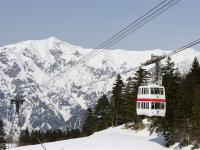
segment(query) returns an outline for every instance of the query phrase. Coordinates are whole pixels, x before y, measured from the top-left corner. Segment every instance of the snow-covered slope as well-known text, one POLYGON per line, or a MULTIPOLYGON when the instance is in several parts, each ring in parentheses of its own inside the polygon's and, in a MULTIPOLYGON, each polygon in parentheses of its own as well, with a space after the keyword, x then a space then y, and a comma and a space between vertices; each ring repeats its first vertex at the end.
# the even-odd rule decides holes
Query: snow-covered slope
MULTIPOLYGON (((169 148, 164 147, 164 142, 165 144, 164 138, 163 136, 155 134, 155 133, 150 135, 150 132, 146 129, 137 132, 129 129, 124 129, 124 126, 118 126, 120 127, 111 128, 98 132, 97 132, 92 135, 88 137, 73 139, 55 142, 47 143, 43 143, 43 144, 47 150, 176 150, 174 149, 179 150, 178 146, 174 146, 169 148)), ((18 147, 10 150, 42 150, 44 149, 40 146, 42 145, 31 145, 29 146, 18 147)), ((182 150, 190 150, 192 146, 190 144, 190 146, 182 148, 182 150)))
MULTIPOLYGON (((105 92, 110 92, 114 79, 108 80, 97 84, 82 86, 91 81, 103 78, 108 75, 116 74, 136 66, 150 58, 151 54, 162 54, 166 52, 162 50, 128 51, 124 50, 106 50, 102 53, 89 61, 84 63, 55 82, 46 86, 42 83, 47 83, 53 77, 72 65, 80 58, 92 50, 93 49, 86 49, 63 42, 53 37, 43 40, 30 40, 11 45, 5 46, 0 48, 0 113, 5 119, 11 122, 14 109, 10 104, 10 100, 15 95, 26 95, 26 102, 22 107, 22 111, 20 116, 21 120, 20 124, 22 128, 46 129, 57 128, 79 128, 85 112, 88 107, 93 107, 99 97, 105 92)), ((188 64, 190 64, 195 56, 200 57, 200 52, 193 49, 189 49, 173 57, 173 59, 181 69, 182 72, 187 71, 188 64)), ((124 80, 128 75, 132 75, 133 73, 124 76, 124 80)))
MULTIPOLYGON (((161 144, 164 144, 164 139, 162 136, 158 136, 155 134, 151 135, 150 136, 149 131, 145 130, 137 132, 129 130, 123 129, 122 130, 122 126, 121 126, 114 128, 110 128, 100 132, 98 132, 88 137, 68 140, 49 143, 44 143, 45 148, 49 150, 134 150, 132 149, 139 150, 162 150, 167 149, 161 144)), ((15 148, 11 149, 13 150, 43 150, 43 148, 39 145, 36 145, 32 146, 27 146, 15 148)))

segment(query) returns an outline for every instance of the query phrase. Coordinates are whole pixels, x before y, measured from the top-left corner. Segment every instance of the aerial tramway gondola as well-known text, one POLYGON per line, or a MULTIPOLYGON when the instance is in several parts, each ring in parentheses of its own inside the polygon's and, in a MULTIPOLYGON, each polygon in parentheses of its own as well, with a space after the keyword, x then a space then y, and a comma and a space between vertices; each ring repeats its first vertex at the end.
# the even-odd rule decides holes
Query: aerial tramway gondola
POLYGON ((146 62, 147 64, 150 63, 155 62, 156 65, 155 70, 155 78, 152 83, 151 83, 144 85, 139 86, 138 91, 138 93, 136 101, 137 101, 136 105, 136 109, 137 115, 154 116, 159 116, 164 117, 166 112, 166 104, 165 89, 163 85, 162 87, 162 81, 161 66, 160 61, 157 56, 152 56, 152 58, 150 61, 146 62))
POLYGON ((147 84, 149 85, 140 86, 138 90, 137 101, 137 115, 155 116, 160 116, 164 117, 165 116, 166 108, 165 90, 166 89, 162 86, 155 84, 147 84))

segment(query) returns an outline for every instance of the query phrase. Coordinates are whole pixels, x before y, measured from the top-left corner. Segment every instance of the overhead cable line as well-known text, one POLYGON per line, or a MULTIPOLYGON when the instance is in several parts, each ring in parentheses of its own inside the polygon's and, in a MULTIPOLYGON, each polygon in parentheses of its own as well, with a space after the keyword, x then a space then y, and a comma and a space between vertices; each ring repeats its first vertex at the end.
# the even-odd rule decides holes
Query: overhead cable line
MULTIPOLYGON (((188 44, 184 45, 184 46, 177 49, 171 52, 170 52, 167 54, 162 55, 157 58, 153 60, 142 63, 141 65, 130 69, 122 72, 118 74, 126 74, 130 72, 134 71, 140 68, 140 67, 144 67, 152 64, 156 62, 164 59, 171 56, 176 54, 187 49, 196 45, 200 43, 200 39, 198 39, 188 44)), ((102 79, 90 82, 83 85, 80 86, 86 86, 98 83, 104 81, 108 80, 106 79, 110 79, 117 76, 116 75, 115 73, 114 75, 112 75, 108 77, 102 78, 102 79)))
POLYGON ((88 61, 99 54, 103 51, 103 48, 107 48, 112 45, 116 43, 127 36, 141 27, 145 24, 152 20, 159 15, 176 4, 182 0, 173 0, 167 1, 169 0, 164 0, 149 11, 147 12, 139 18, 117 33, 107 40, 98 46, 93 50, 87 54, 82 57, 78 60, 71 66, 64 69, 60 74, 56 75, 53 77, 47 82, 43 85, 48 85, 48 84, 53 82, 59 78, 61 78, 64 74, 69 72, 76 68, 76 66, 77 66, 87 61, 88 61))
POLYGON ((172 0, 160 8, 144 19, 138 23, 134 26, 129 29, 128 31, 124 32, 114 39, 107 44, 106 43, 105 48, 108 48, 113 45, 120 41, 124 38, 131 34, 132 33, 140 28, 144 25, 149 22, 155 18, 159 15, 163 13, 167 10, 172 7, 176 4, 182 0, 172 0))

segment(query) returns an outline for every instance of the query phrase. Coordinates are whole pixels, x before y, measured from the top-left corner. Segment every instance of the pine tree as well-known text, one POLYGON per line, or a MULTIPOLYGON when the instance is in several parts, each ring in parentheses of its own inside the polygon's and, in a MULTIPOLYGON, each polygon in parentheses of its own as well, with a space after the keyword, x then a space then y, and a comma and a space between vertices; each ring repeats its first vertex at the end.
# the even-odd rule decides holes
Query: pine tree
POLYGON ((192 83, 193 86, 194 84, 193 90, 195 90, 198 84, 199 86, 200 82, 200 65, 198 59, 195 57, 193 61, 193 62, 190 74, 188 75, 193 77, 190 78, 193 78, 192 83))
POLYGON ((196 141, 196 143, 200 144, 200 129, 199 131, 200 123, 200 85, 195 91, 193 100, 192 113, 193 114, 192 119, 192 123, 193 137, 194 137, 196 138, 192 138, 196 141))
POLYGON ((136 72, 133 78, 134 82, 134 88, 133 92, 136 92, 137 93, 138 88, 140 85, 148 83, 149 77, 149 73, 145 70, 147 69, 143 69, 141 66, 136 72))
POLYGON ((136 117, 136 111, 135 107, 137 106, 135 106, 136 104, 133 93, 135 92, 133 92, 134 88, 134 85, 133 78, 130 77, 126 80, 128 81, 125 87, 124 97, 125 101, 124 116, 125 121, 126 123, 135 121, 136 117))
POLYGON ((190 80, 185 80, 183 81, 182 90, 182 96, 181 100, 177 102, 177 107, 174 111, 175 113, 174 121, 173 125, 174 125, 176 138, 176 142, 178 142, 183 146, 189 142, 189 127, 191 115, 192 115, 191 112, 192 96, 191 98, 192 93, 193 92, 188 89, 191 89, 191 84, 190 80))
POLYGON ((5 133, 3 125, 4 127, 3 122, 0 117, 0 149, 2 150, 6 150, 6 146, 5 133))
POLYGON ((171 132, 173 136, 173 141, 175 142, 179 142, 181 147, 189 144, 192 140, 193 135, 192 122, 192 118, 195 119, 192 117, 193 113, 192 108, 194 104, 194 94, 195 90, 200 82, 199 83, 200 79, 199 63, 197 59, 195 58, 190 72, 183 80, 182 78, 181 88, 176 84, 178 80, 178 79, 174 78, 176 82, 173 82, 173 85, 171 89, 174 91, 169 92, 169 96, 170 96, 168 101, 167 104, 167 108, 168 114, 171 113, 168 117, 169 119, 171 116, 171 114, 173 114, 171 119, 170 122, 171 124, 173 121, 173 126, 167 125, 171 127, 167 130, 171 129, 174 132, 171 132), (174 101, 169 101, 173 98, 174 96, 174 101))
POLYGON ((103 95, 98 101, 95 107, 94 113, 95 119, 96 120, 95 123, 95 127, 97 131, 99 131, 107 128, 111 126, 112 122, 112 113, 111 106, 106 96, 107 95, 103 95))
POLYGON ((179 135, 181 138, 181 143, 183 146, 189 144, 192 140, 193 134, 192 128, 192 119, 193 113, 192 108, 195 104, 196 105, 194 101, 193 103, 194 97, 194 95, 195 91, 200 84, 200 66, 198 61, 196 57, 193 62, 191 70, 184 80, 182 88, 182 99, 179 103, 180 109, 177 110, 180 110, 180 114, 177 118, 179 121, 180 119, 179 125, 182 129, 183 130, 179 130, 179 135), (180 115, 183 114, 185 115, 180 115))
POLYGON ((124 103, 123 92, 122 94, 124 85, 120 75, 118 74, 113 88, 112 91, 112 95, 111 99, 113 114, 112 121, 113 119, 112 124, 115 126, 123 124, 124 122, 123 113, 124 115, 124 103))
MULTIPOLYGON (((147 84, 149 80, 149 73, 145 70, 147 69, 143 69, 141 66, 136 72, 133 78, 133 88, 132 95, 134 99, 134 105, 135 109, 134 110, 136 114, 136 102, 138 91, 139 86, 144 85, 142 84, 147 84)), ((140 124, 142 119, 144 119, 144 116, 136 116, 135 120, 136 124, 137 127, 137 123, 140 124)))
POLYGON ((175 65, 174 62, 172 62, 170 57, 169 57, 166 62, 166 64, 164 68, 163 69, 164 74, 163 79, 163 84, 165 88, 167 102, 166 111, 166 115, 165 117, 160 119, 161 121, 161 125, 162 131, 163 131, 167 141, 166 145, 169 146, 175 143, 178 137, 176 136, 177 134, 177 125, 181 124, 177 120, 179 114, 181 114, 181 111, 179 111, 178 106, 177 107, 179 101, 181 101, 181 97, 182 93, 181 94, 182 79, 180 74, 178 71, 178 69, 175 69, 175 65))
POLYGON ((189 77, 191 81, 192 91, 193 92, 192 95, 193 96, 192 103, 192 120, 191 118, 192 124, 192 131, 194 131, 190 133, 192 134, 191 136, 192 140, 194 140, 196 144, 196 148, 197 146, 199 149, 200 139, 200 131, 199 133, 200 117, 199 119, 200 115, 199 116, 200 112, 200 66, 199 62, 197 58, 195 58, 193 62, 191 72, 189 73, 189 77))
POLYGON ((31 144, 31 145, 38 144, 39 144, 39 140, 38 142, 39 138, 42 143, 43 136, 44 134, 39 131, 35 130, 36 131, 32 131, 30 135, 31 139, 30 138, 31 144))
POLYGON ((86 117, 83 124, 82 128, 82 132, 83 136, 88 136, 92 134, 94 131, 95 133, 94 125, 95 127, 95 119, 94 114, 92 110, 93 109, 88 108, 87 111, 86 117))
POLYGON ((20 146, 25 145, 29 145, 30 143, 31 138, 29 133, 28 129, 21 131, 19 139, 19 144, 20 146))

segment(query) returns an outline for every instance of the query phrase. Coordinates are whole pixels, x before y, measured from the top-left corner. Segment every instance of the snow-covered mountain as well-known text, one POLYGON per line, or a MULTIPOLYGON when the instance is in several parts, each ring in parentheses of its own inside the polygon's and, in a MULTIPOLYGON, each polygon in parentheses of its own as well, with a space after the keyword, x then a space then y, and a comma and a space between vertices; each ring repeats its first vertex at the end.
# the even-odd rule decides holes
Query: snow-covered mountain
MULTIPOLYGON (((75 69, 66 73, 60 78, 50 83, 50 82, 54 76, 62 72, 67 68, 70 68, 76 61, 93 49, 86 49, 78 46, 74 46, 59 40, 53 37, 43 40, 34 40, 24 41, 16 44, 5 46, 0 48, 0 112, 3 117, 10 122, 13 120, 14 107, 10 105, 10 100, 16 95, 25 95, 26 102, 24 104, 21 108, 20 123, 22 128, 46 129, 57 128, 79 128, 83 119, 86 109, 94 106, 98 98, 104 93, 108 93, 111 89, 114 79, 109 79, 105 82, 100 82, 96 84, 92 84, 88 85, 87 83, 114 74, 124 71, 139 65, 150 58, 151 54, 160 55, 168 51, 159 50, 129 51, 117 49, 118 50, 104 50, 101 54, 87 62, 83 63, 75 69)), ((174 56, 173 59, 180 68, 183 73, 187 71, 191 63, 195 56, 200 57, 200 51, 192 49, 188 49, 174 56)), ((129 73, 131 74, 124 75, 124 79, 128 76, 134 73, 129 73)))

